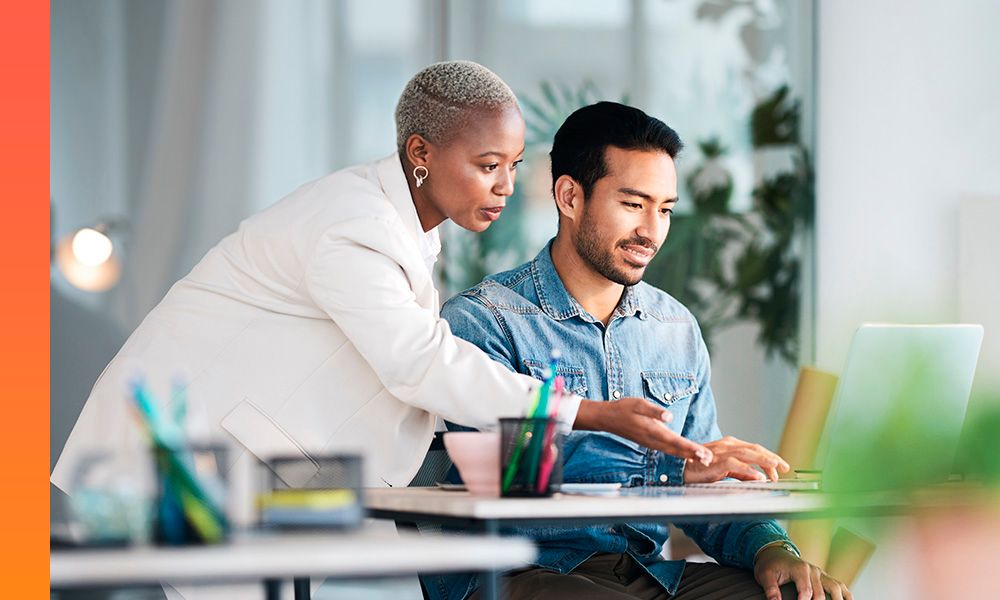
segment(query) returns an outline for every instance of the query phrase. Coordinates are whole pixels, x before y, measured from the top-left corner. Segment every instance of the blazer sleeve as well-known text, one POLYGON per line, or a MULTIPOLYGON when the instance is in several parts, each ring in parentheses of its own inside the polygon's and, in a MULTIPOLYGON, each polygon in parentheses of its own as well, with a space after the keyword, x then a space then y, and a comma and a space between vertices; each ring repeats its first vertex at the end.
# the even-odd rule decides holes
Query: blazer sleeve
POLYGON ((529 376, 513 373, 472 344, 453 335, 447 322, 419 303, 409 275, 416 267, 426 269, 401 224, 385 218, 357 218, 328 228, 320 238, 306 265, 305 288, 312 299, 340 328, 369 364, 388 391, 401 401, 440 416, 446 420, 480 429, 495 429, 499 417, 520 416, 527 410, 532 392, 540 383, 529 376))

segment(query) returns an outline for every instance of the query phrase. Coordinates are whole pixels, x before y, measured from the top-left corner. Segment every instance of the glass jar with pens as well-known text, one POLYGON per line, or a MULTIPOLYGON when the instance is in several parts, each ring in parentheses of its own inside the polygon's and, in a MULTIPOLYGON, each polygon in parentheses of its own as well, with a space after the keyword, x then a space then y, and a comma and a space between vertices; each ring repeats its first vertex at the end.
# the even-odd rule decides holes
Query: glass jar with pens
POLYGON ((155 467, 157 490, 153 510, 153 539, 159 545, 192 545, 218 543, 227 540, 230 528, 226 507, 227 484, 225 470, 227 448, 221 444, 186 444, 176 446, 154 445, 152 449, 155 467))
POLYGON ((140 376, 131 381, 132 398, 138 420, 149 441, 154 464, 157 491, 153 509, 154 541, 164 545, 206 544, 224 542, 228 537, 230 529, 226 499, 227 486, 225 477, 226 447, 220 444, 196 443, 189 438, 186 425, 187 414, 186 386, 180 381, 173 382, 170 405, 159 403, 140 376))

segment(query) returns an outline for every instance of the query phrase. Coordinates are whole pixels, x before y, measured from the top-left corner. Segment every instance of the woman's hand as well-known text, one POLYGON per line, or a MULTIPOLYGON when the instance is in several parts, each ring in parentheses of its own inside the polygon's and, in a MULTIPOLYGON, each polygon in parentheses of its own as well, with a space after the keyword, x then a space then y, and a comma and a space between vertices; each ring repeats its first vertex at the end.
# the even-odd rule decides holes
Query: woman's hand
POLYGON ((696 462, 690 462, 685 466, 684 483, 705 483, 718 481, 728 477, 749 481, 769 479, 778 480, 778 472, 784 473, 789 471, 790 467, 781 457, 760 445, 746 442, 730 436, 704 444, 713 452, 715 459, 709 466, 696 462))
POLYGON ((669 410, 657 406, 642 398, 627 397, 611 402, 582 400, 573 429, 580 430, 595 430, 609 432, 631 440, 645 447, 682 458, 694 461, 698 464, 709 465, 712 461, 712 451, 704 446, 687 439, 672 431, 666 426, 673 418, 669 410))

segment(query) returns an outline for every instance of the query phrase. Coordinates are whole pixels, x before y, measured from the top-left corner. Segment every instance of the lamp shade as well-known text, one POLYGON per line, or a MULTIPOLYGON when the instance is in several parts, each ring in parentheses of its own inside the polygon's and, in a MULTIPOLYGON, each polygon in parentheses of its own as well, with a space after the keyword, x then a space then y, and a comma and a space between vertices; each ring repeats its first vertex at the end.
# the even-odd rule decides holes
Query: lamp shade
POLYGON ((56 264, 59 270, 73 286, 88 292, 99 292, 108 290, 116 284, 122 274, 120 261, 114 250, 114 244, 110 237, 101 229, 88 227, 80 229, 62 238, 57 245, 55 255, 56 264))

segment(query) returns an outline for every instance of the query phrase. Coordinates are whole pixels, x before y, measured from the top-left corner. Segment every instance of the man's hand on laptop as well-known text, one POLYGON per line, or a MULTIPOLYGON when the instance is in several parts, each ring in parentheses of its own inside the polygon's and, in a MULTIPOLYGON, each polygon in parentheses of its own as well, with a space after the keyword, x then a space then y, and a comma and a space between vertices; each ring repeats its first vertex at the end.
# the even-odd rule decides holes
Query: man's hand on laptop
POLYGON ((706 468, 712 463, 713 452, 705 446, 685 438, 669 429, 666 425, 674 418, 667 409, 657 406, 642 398, 627 397, 611 402, 582 400, 573 427, 578 430, 596 430, 609 432, 631 440, 643 446, 692 461, 687 468, 692 464, 697 464, 706 468))
POLYGON ((786 473, 791 468, 781 457, 760 445, 740 440, 730 436, 704 444, 713 452, 715 459, 708 465, 694 461, 689 461, 684 470, 684 483, 706 483, 718 481, 727 477, 748 481, 778 480, 779 472, 786 473))

